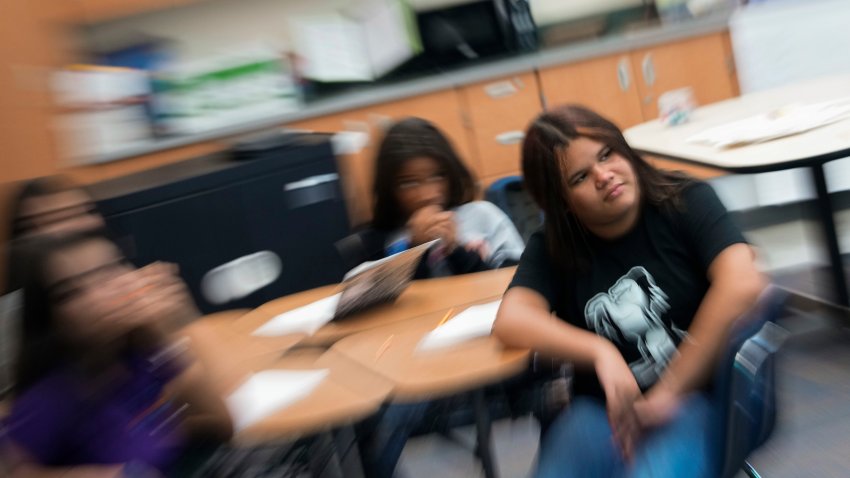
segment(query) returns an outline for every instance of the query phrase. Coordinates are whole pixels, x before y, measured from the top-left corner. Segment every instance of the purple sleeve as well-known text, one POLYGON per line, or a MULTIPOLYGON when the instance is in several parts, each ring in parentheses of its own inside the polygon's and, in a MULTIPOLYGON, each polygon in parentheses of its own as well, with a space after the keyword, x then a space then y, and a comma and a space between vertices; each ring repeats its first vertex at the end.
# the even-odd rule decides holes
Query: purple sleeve
POLYGON ((75 417, 75 403, 73 391, 62 377, 52 376, 39 382, 16 398, 6 422, 9 439, 39 463, 49 464, 57 460, 63 449, 64 439, 68 437, 69 427, 75 417))

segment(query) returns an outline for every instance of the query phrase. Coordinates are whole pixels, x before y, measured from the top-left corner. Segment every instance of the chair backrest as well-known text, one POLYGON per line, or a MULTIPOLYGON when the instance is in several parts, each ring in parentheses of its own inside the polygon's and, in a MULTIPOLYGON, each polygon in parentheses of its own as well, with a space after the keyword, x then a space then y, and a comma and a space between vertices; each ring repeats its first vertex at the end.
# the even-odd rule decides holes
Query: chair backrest
POLYGON ((722 452, 723 462, 720 477, 731 478, 740 470, 748 456, 768 439, 773 430, 777 411, 775 382, 776 354, 789 333, 775 323, 786 307, 787 292, 771 285, 765 291, 754 308, 737 322, 731 333, 728 347, 720 358, 714 381, 715 403, 720 421, 716 442, 722 452))
POLYGON ((529 238, 542 224, 542 214, 539 208, 524 187, 522 176, 509 176, 500 179, 491 184, 485 192, 485 199, 499 207, 511 219, 524 241, 527 242, 529 238))

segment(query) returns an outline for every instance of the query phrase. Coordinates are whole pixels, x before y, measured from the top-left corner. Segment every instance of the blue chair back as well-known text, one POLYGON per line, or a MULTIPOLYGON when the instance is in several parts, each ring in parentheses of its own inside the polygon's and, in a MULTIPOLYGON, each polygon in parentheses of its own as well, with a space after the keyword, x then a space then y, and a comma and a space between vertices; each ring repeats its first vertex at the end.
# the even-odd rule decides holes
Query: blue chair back
POLYGON ((725 478, 732 478, 745 466, 747 457, 768 439, 775 425, 777 409, 775 375, 777 353, 789 333, 775 322, 784 311, 788 292, 771 285, 762 295, 754 308, 737 322, 732 331, 728 347, 720 358, 714 381, 715 405, 719 414, 720 429, 715 441, 722 453, 721 472, 718 476, 725 478))
POLYGON ((485 192, 485 199, 499 207, 511 219, 524 241, 527 242, 529 238, 542 224, 543 217, 542 213, 534 201, 525 189, 523 183, 522 176, 507 176, 492 183, 485 192))

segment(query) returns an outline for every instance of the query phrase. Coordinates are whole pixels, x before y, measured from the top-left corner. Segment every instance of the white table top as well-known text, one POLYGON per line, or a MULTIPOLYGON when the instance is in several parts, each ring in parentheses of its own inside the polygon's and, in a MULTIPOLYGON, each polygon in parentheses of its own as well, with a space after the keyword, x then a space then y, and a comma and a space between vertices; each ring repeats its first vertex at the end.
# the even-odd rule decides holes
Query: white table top
POLYGON ((645 154, 695 163, 741 173, 758 173, 807 166, 845 157, 850 157, 850 118, 802 133, 761 143, 724 149, 688 142, 687 138, 713 127, 767 112, 795 103, 813 103, 846 97, 850 97, 850 76, 835 76, 745 95, 698 108, 692 113, 689 123, 667 128, 658 119, 627 129, 624 134, 627 141, 635 150, 645 154))

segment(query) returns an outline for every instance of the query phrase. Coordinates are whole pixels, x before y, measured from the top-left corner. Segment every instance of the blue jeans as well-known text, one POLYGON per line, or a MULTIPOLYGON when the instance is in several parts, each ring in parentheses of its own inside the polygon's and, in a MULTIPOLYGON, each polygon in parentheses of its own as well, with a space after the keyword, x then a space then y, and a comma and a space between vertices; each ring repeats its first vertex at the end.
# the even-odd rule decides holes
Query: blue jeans
POLYGON ((648 432, 641 437, 631 464, 624 461, 614 442, 604 402, 580 396, 552 424, 541 444, 535 478, 599 477, 657 478, 676 477, 706 478, 715 476, 716 454, 713 450, 711 428, 714 423, 711 402, 704 394, 694 394, 684 401, 677 415, 667 424, 648 432))

